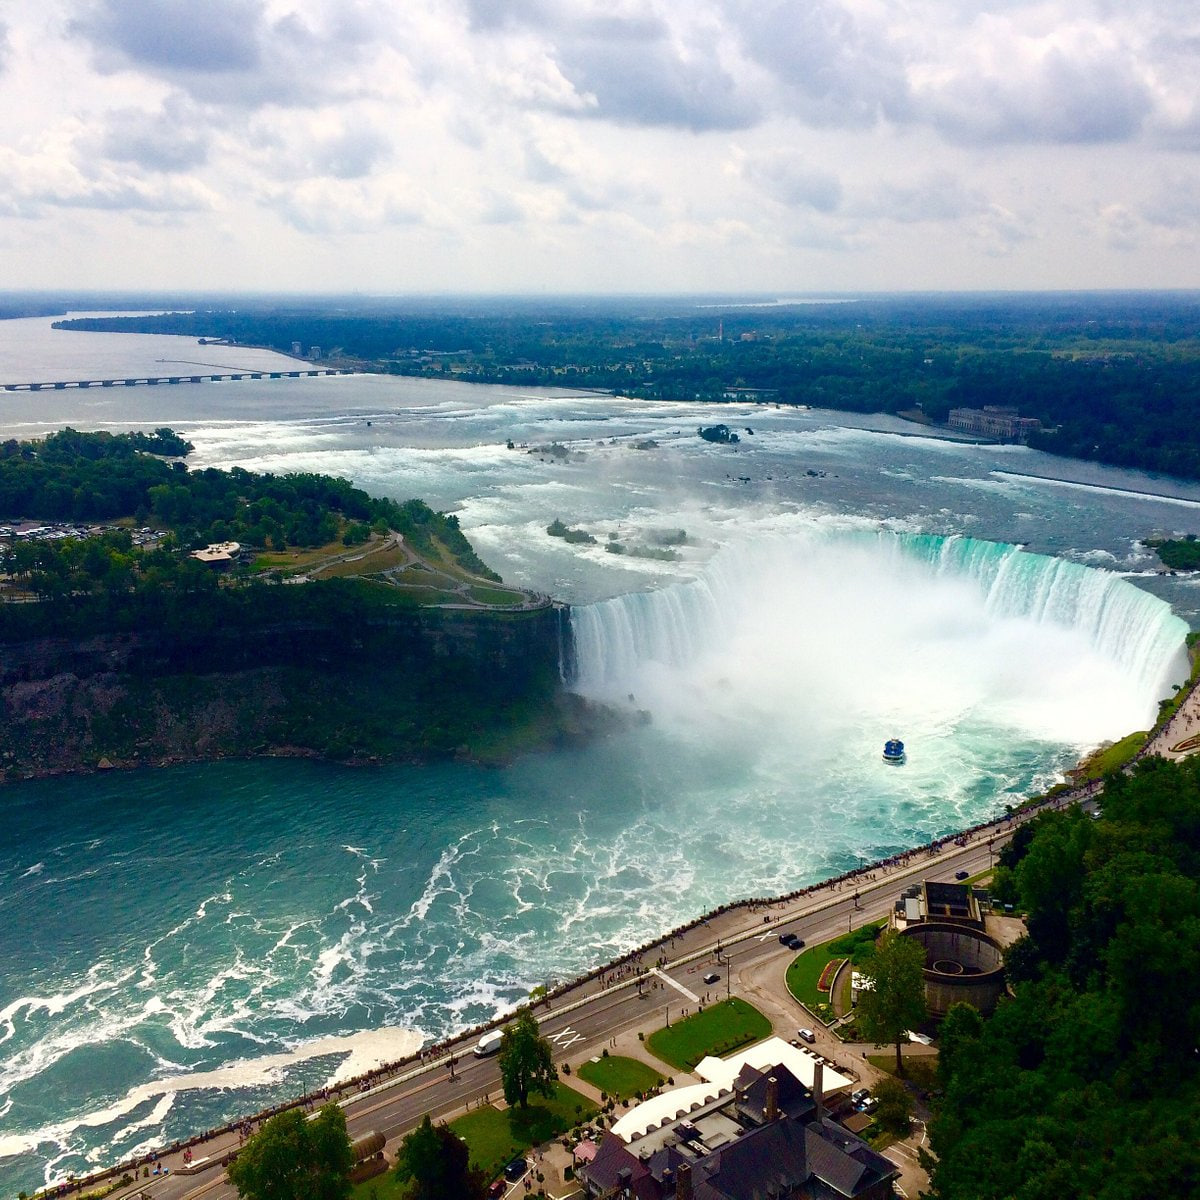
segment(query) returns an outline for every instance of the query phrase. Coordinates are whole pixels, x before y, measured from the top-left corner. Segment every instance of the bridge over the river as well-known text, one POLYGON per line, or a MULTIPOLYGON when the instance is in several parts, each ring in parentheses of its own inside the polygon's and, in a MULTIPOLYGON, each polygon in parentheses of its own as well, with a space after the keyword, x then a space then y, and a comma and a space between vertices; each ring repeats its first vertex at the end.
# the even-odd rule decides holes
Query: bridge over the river
POLYGON ((332 376, 355 373, 352 368, 312 369, 275 371, 249 371, 193 374, 155 375, 140 374, 121 378, 65 380, 0 384, 0 388, 8 392, 77 389, 94 387, 175 385, 191 383, 332 376))

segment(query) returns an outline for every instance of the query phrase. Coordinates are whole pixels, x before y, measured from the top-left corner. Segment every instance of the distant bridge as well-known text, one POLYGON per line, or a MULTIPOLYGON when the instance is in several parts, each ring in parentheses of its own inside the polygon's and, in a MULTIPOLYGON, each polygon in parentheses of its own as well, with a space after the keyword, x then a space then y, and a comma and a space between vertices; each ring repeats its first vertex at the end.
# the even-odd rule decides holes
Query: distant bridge
POLYGON ((218 373, 164 375, 160 376, 142 374, 123 378, 67 380, 0 384, 0 388, 8 392, 51 390, 80 389, 93 387, 177 385, 191 383, 312 377, 354 374, 353 368, 334 368, 281 371, 253 371, 218 373))

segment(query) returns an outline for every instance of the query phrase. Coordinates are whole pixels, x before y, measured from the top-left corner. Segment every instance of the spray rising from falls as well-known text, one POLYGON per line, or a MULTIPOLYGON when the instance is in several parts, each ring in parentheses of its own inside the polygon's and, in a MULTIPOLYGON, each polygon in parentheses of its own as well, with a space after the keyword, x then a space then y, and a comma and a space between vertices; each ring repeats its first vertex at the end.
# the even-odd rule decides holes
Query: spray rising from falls
POLYGON ((572 611, 579 691, 610 702, 628 699, 681 727, 763 732, 795 739, 797 730, 843 738, 856 730, 886 737, 894 730, 943 734, 980 724, 1070 745, 1091 744, 1151 724, 1157 700, 1185 673, 1184 624, 1165 603, 1113 574, 1026 552, 1014 546, 951 536, 807 532, 759 540, 720 552, 700 579, 656 592, 632 594, 572 611))

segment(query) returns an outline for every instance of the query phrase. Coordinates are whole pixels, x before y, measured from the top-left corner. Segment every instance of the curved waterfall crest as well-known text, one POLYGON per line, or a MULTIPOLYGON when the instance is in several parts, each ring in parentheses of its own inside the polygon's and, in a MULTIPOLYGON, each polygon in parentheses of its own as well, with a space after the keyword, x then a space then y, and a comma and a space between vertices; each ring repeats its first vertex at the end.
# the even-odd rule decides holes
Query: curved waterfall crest
POLYGON ((699 578, 654 591, 633 593, 570 610, 575 650, 574 685, 587 692, 614 687, 647 663, 682 668, 735 634, 744 615, 778 621, 782 633, 790 633, 804 617, 799 604, 808 593, 853 579, 856 589, 833 614, 838 627, 807 633, 830 638, 856 638, 869 626, 892 619, 886 605, 904 604, 906 595, 920 593, 926 604, 929 589, 945 585, 944 599, 930 620, 968 608, 992 622, 1020 621, 1072 631, 1100 655, 1127 673, 1133 686, 1160 692, 1179 667, 1187 626, 1166 603, 1114 573, 1023 550, 1018 546, 963 537, 883 532, 813 532, 795 536, 762 539, 721 550, 699 578), (779 611, 770 613, 768 600, 777 595, 779 611), (873 610, 876 598, 884 610, 873 610))

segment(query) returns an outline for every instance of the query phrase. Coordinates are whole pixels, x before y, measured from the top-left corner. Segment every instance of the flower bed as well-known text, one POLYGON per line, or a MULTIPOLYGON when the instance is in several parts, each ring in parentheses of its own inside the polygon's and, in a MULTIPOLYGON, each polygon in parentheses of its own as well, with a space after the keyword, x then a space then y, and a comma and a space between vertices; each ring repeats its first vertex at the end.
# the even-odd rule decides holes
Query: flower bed
POLYGON ((817 982, 817 990, 823 992, 828 992, 832 985, 833 980, 838 970, 846 960, 845 958, 836 958, 830 960, 824 968, 817 982))

